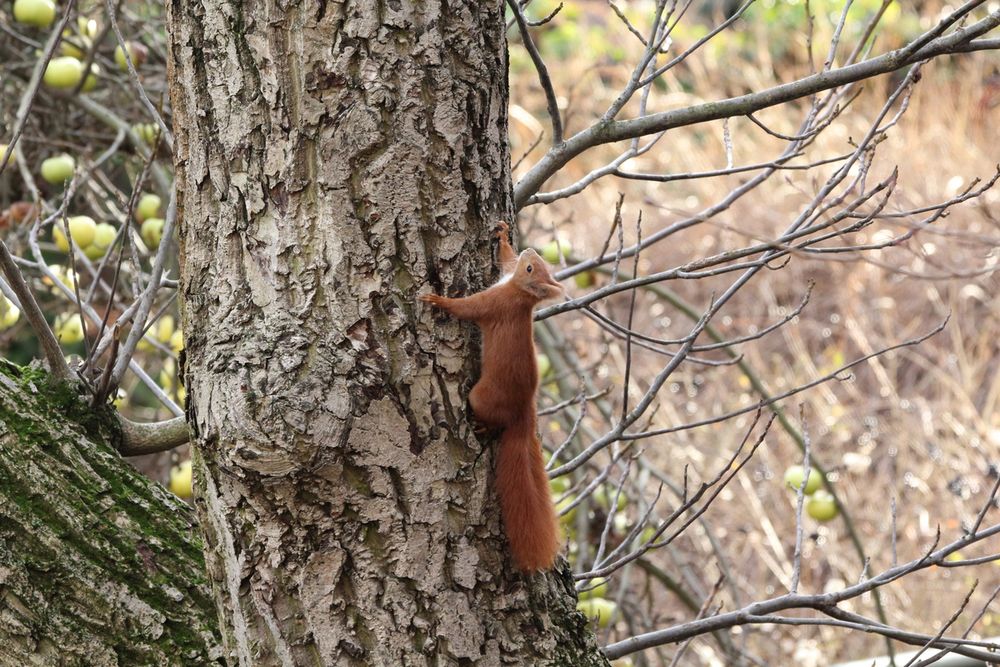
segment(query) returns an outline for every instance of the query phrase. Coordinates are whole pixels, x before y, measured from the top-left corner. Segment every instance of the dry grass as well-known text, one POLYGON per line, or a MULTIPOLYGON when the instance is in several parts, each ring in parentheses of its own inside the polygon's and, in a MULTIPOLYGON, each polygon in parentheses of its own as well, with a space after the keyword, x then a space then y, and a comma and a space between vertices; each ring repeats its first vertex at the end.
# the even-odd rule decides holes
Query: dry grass
MULTIPOLYGON (((954 538, 982 505, 1000 449, 1000 300, 994 268, 1000 258, 1000 191, 993 190, 899 247, 825 261, 796 256, 785 269, 762 273, 727 306, 715 323, 728 338, 768 324, 796 305, 810 280, 817 283, 810 304, 798 320, 760 341, 743 346, 745 358, 775 392, 806 382, 848 360, 926 332, 950 316, 946 331, 916 348, 892 353, 859 367, 851 380, 827 383, 783 404, 794 415, 803 403, 815 456, 830 472, 877 571, 891 564, 890 501, 898 504, 898 558, 913 558, 930 544, 939 525, 945 538, 954 538)), ((895 208, 913 207, 949 198, 977 178, 991 177, 998 157, 995 135, 1000 113, 996 105, 995 56, 979 55, 929 64, 902 121, 880 148, 874 179, 900 168, 895 208)), ((725 590, 719 600, 727 607, 784 591, 791 573, 796 499, 781 487, 782 471, 802 457, 794 441, 776 427, 755 459, 706 515, 735 568, 732 584, 740 599, 725 590)), ((551 239, 553 229, 573 241, 574 256, 590 257, 604 242, 619 192, 625 195, 626 242, 634 241, 634 224, 641 211, 645 235, 717 201, 743 179, 731 177, 659 185, 605 178, 578 196, 522 212, 522 227, 537 245, 551 239)), ((814 194, 828 168, 776 176, 723 214, 644 254, 639 268, 644 274, 778 234, 814 194)), ((770 85, 803 72, 802 63, 772 63, 763 48, 757 51, 765 66, 698 57, 650 98, 651 110, 663 110, 770 85)), ((980 602, 991 592, 999 570, 987 564, 977 571, 934 571, 894 585, 882 594, 891 622, 932 634, 962 600, 974 575, 982 580, 980 602)), ((757 401, 738 367, 706 368, 687 364, 661 396, 654 426, 676 425, 757 401)), ((881 639, 841 631, 762 627, 749 630, 748 648, 771 664, 821 665, 885 652, 881 639)), ((730 454, 750 420, 740 418, 727 424, 646 440, 646 455, 678 480, 685 464, 707 478, 730 454)), ((558 89, 564 92, 569 131, 578 131, 604 110, 628 75, 625 67, 586 65, 589 54, 549 63, 558 89)), ((807 523, 802 589, 819 592, 858 581, 862 569, 839 520, 825 524, 807 523)), ((636 171, 684 172, 721 168, 726 162, 721 121, 671 132, 652 153, 628 165, 636 171)), ((886 78, 870 83, 855 105, 809 150, 812 158, 848 152, 885 99, 890 81, 886 78)), ((624 365, 622 348, 574 315, 558 322, 582 356, 594 362, 597 385, 620 387, 624 365)), ((717 575, 702 534, 692 528, 688 541, 654 560, 692 588, 707 593, 717 575)), ((537 125, 518 112, 512 120, 513 156, 519 156, 545 124, 544 103, 530 73, 512 76, 512 101, 537 119, 537 125)), ((662 337, 682 337, 691 328, 688 318, 644 293, 637 309, 637 329, 662 337)), ((758 162, 779 154, 781 143, 742 119, 731 122, 735 164, 758 162)), ((568 184, 617 155, 618 147, 595 150, 572 162, 544 191, 568 184)), ((725 277, 666 285, 699 308, 733 279, 725 277)), ((629 392, 637 399, 663 361, 653 354, 636 353, 629 392)), ((647 610, 661 626, 692 616, 671 595, 661 592, 647 610)), ((793 133, 803 109, 782 107, 760 114, 761 120, 780 131, 793 133)), ((702 639, 681 664, 720 664, 712 642, 702 639)), ((621 323, 628 317, 627 295, 598 306, 621 323)), ((988 614, 975 632, 994 637, 1000 617, 988 614)), ((879 224, 859 236, 863 240, 905 228, 879 224)), ((544 141, 518 169, 522 173, 544 150, 544 141)), ((873 616, 871 600, 862 600, 854 609, 873 616)), ((978 609, 973 602, 956 629, 978 609)), ((622 622, 617 636, 630 634, 622 622)))

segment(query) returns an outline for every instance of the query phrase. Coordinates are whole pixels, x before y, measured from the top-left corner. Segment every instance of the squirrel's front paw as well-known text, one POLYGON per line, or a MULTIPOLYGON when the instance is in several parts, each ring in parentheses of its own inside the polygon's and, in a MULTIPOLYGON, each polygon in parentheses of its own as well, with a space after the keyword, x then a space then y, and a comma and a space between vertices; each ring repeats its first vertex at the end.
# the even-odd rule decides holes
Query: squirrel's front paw
POLYGON ((418 296, 418 300, 425 303, 428 303, 435 306, 441 307, 444 302, 446 297, 431 293, 432 294, 424 294, 418 296))
POLYGON ((497 238, 504 239, 508 238, 509 230, 509 224, 505 221, 499 221, 497 224, 498 231, 496 233, 497 238))

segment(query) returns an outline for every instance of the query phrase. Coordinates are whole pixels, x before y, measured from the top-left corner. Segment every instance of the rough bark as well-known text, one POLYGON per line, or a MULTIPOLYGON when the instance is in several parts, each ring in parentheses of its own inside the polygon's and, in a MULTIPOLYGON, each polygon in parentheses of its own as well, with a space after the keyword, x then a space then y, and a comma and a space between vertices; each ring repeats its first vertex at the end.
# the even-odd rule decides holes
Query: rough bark
POLYGON ((19 369, 0 359, 0 665, 85 665, 89 667, 220 664, 223 653, 210 586, 205 576, 200 542, 192 531, 193 511, 157 484, 151 482, 122 460, 108 442, 116 437, 111 416, 93 412, 67 385, 51 386, 45 374, 31 369, 19 369))
POLYGON ((188 411, 205 464, 196 466, 197 505, 207 539, 206 552, 233 665, 606 664, 576 606, 569 575, 552 573, 524 579, 511 570, 492 485, 492 443, 479 443, 471 430, 466 395, 475 376, 478 348, 471 327, 440 319, 414 301, 421 290, 460 294, 480 289, 495 276, 491 254, 492 224, 512 212, 506 120, 507 94, 505 28, 501 0, 285 3, 176 0, 168 3, 171 94, 175 130, 188 411))

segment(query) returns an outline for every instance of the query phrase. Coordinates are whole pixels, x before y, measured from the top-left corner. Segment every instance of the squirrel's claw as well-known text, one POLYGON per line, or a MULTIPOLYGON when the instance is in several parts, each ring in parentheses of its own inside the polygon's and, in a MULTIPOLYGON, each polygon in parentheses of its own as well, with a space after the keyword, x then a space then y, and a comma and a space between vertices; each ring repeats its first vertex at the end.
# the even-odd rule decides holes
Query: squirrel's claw
POLYGON ((495 429, 484 423, 477 421, 473 421, 473 430, 474 434, 478 437, 482 437, 494 432, 495 429))
POLYGON ((443 302, 446 298, 439 295, 431 293, 432 294, 427 294, 419 295, 418 298, 419 301, 440 307, 443 302))

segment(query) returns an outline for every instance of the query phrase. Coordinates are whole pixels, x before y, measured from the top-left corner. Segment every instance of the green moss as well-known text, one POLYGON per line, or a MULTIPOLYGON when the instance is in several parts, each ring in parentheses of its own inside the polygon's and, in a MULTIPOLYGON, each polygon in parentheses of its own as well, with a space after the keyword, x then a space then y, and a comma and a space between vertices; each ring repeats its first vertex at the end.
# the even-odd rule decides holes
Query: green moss
POLYGON ((571 570, 565 561, 561 561, 559 566, 552 574, 559 589, 559 594, 554 596, 550 590, 545 600, 532 599, 532 605, 550 604, 549 617, 558 630, 553 633, 558 637, 562 637, 557 646, 557 654, 547 663, 552 667, 608 667, 609 663, 598 648, 594 634, 586 617, 576 610, 575 604, 577 599, 571 570))
POLYGON ((19 576, 16 594, 27 602, 34 636, 71 643, 73 638, 96 638, 118 654, 120 664, 208 664, 211 637, 218 637, 215 605, 206 580, 200 540, 191 530, 192 510, 123 461, 113 446, 120 437, 116 416, 110 406, 91 407, 79 388, 67 383, 54 383, 40 367, 18 367, 0 360, 0 422, 6 429, 0 448, 0 561, 19 576), (132 614, 124 617, 107 591, 123 590, 163 615, 163 631, 155 636, 132 614), (104 593, 88 588, 101 580, 104 593))

